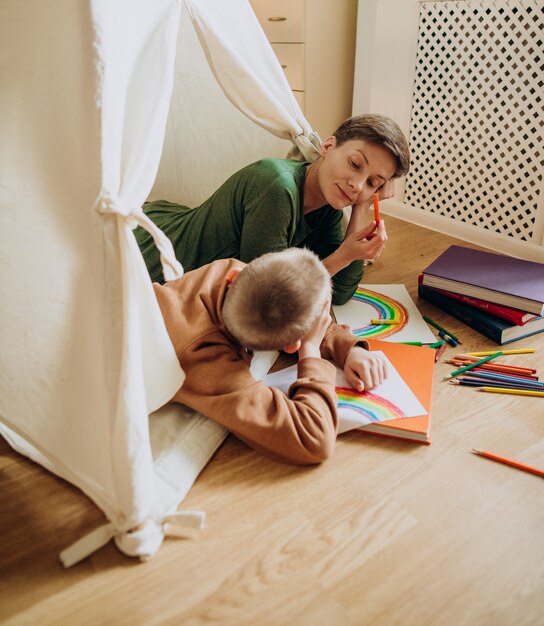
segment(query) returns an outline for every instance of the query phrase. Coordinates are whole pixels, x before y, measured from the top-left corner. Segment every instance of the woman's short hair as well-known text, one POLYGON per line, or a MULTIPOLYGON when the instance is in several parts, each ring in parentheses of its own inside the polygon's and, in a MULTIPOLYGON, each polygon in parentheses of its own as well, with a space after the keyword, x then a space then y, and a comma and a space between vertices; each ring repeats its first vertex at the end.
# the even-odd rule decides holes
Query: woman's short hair
POLYGON ((410 157, 408 143, 400 127, 391 119, 385 116, 377 114, 365 114, 349 118, 343 122, 333 134, 336 138, 338 146, 350 140, 362 140, 371 144, 382 146, 388 150, 394 157, 396 161, 396 170, 392 178, 398 178, 405 175, 409 171, 410 157))
POLYGON ((255 259, 242 269, 236 279, 229 287, 222 309, 224 322, 228 330, 244 347, 255 350, 281 349, 295 343, 309 331, 322 311, 331 294, 331 278, 326 268, 316 255, 307 249, 291 248, 278 252, 267 253, 255 259))

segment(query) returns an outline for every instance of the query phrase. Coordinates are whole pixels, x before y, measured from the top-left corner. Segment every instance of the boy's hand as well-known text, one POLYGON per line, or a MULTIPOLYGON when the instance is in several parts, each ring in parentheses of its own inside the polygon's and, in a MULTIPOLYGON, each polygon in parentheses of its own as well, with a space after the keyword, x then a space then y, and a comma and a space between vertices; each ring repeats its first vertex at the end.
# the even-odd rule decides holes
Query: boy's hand
POLYGON ((387 364, 380 354, 366 350, 358 346, 354 346, 350 350, 346 359, 344 367, 344 373, 346 380, 350 386, 358 391, 368 390, 374 388, 387 378, 387 364))
POLYGON ((321 358, 320 346, 326 331, 332 321, 331 319, 330 312, 331 298, 325 304, 321 313, 312 327, 302 339, 298 354, 299 360, 308 357, 321 358))

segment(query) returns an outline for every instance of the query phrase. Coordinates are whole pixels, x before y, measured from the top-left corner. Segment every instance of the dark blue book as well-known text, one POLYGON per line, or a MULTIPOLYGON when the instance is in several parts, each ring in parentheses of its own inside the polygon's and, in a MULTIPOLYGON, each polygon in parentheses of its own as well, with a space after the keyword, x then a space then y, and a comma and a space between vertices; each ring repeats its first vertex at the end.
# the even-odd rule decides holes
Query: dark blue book
POLYGON ((477 331, 493 340, 498 344, 503 345, 540 332, 544 331, 544 317, 538 317, 521 326, 514 324, 460 301, 446 296, 434 289, 421 284, 417 287, 419 296, 446 312, 452 315, 477 331))

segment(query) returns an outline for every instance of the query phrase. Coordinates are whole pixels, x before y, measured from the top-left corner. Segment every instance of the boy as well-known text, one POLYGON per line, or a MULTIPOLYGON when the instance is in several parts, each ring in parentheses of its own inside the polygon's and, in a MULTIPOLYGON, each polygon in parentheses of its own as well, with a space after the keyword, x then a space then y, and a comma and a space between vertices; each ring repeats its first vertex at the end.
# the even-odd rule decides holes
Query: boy
POLYGON ((384 361, 366 350, 367 343, 350 334, 348 327, 330 323, 331 278, 325 267, 315 254, 305 249, 292 248, 279 252, 266 254, 247 264, 234 259, 217 260, 164 285, 153 284, 167 329, 187 378, 172 400, 189 406, 221 424, 260 453, 279 461, 297 464, 319 463, 329 457, 333 451, 337 430, 335 367, 325 359, 331 359, 344 370, 348 383, 357 388, 370 388, 380 383, 386 376, 384 361), (289 396, 254 379, 249 370, 253 350, 267 350, 282 349, 290 354, 298 351, 298 378, 289 391, 289 396))

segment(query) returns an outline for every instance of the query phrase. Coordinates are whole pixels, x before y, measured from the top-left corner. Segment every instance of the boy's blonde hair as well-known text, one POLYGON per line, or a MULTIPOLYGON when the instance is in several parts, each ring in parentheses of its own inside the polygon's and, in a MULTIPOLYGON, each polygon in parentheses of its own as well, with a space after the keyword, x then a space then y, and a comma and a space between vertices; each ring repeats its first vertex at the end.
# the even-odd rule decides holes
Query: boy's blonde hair
POLYGON ((305 335, 314 324, 331 294, 331 278, 324 265, 314 253, 306 249, 291 248, 278 252, 267 253, 255 259, 242 269, 236 279, 229 287, 222 309, 224 322, 228 330, 244 347, 255 350, 281 349, 294 343, 305 335))

